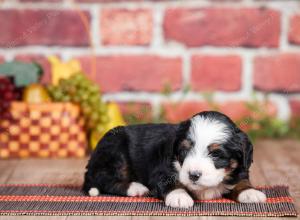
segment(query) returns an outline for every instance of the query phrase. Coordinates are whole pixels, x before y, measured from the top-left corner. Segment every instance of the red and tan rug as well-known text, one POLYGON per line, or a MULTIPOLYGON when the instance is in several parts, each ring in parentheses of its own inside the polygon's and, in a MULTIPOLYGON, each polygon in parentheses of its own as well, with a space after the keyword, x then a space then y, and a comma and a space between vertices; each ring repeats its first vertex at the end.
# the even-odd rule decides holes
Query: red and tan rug
POLYGON ((266 203, 254 204, 256 203, 245 204, 241 204, 227 199, 223 199, 196 201, 194 207, 187 209, 178 209, 166 207, 162 201, 158 199, 147 197, 124 197, 108 196, 90 197, 86 196, 80 191, 80 187, 76 186, 58 185, 44 185, 39 184, 35 185, 0 185, 0 215, 77 215, 81 216, 94 215, 116 215, 120 216, 127 215, 141 215, 164 216, 267 216, 271 217, 294 216, 298 216, 291 197, 286 186, 260 187, 258 189, 266 193, 268 198, 266 203))

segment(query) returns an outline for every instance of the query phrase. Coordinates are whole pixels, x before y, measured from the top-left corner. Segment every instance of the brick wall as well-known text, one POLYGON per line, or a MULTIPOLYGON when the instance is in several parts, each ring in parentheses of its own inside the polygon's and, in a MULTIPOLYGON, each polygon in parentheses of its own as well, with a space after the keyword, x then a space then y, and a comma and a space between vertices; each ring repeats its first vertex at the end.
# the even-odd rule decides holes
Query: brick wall
POLYGON ((159 115, 162 108, 170 121, 176 121, 201 110, 209 109, 202 92, 213 91, 214 100, 220 103, 221 110, 235 118, 249 114, 243 101, 251 100, 254 91, 260 99, 265 93, 270 93, 270 104, 266 108, 285 120, 293 114, 300 114, 300 2, 296 0, 151 0, 16 0, 2 0, 0 14, 0 59, 10 60, 15 59, 27 61, 34 60, 42 64, 46 70, 43 82, 49 81, 49 65, 44 58, 52 53, 66 60, 75 57, 80 59, 84 68, 101 87, 107 99, 125 103, 134 102, 151 109, 153 115, 159 115), (167 96, 163 95, 161 92, 167 89, 172 93, 167 96), (172 104, 181 99, 180 105, 172 104), (96 75, 91 74, 96 67, 96 75))

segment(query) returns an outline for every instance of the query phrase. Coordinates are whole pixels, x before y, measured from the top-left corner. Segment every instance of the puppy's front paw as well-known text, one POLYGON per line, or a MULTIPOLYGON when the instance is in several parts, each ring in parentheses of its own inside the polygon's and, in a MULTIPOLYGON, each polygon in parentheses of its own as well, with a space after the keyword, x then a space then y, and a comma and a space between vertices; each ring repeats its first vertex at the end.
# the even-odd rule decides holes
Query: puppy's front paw
POLYGON ((194 202, 190 195, 183 189, 176 189, 167 194, 165 201, 165 204, 168 206, 175 208, 189 208, 193 206, 194 204, 194 202))
POLYGON ((254 189, 249 189, 242 191, 238 196, 238 201, 242 203, 253 203, 266 202, 266 195, 262 192, 258 190, 254 189))
POLYGON ((127 191, 127 195, 130 196, 143 196, 148 194, 149 193, 149 189, 145 186, 143 184, 136 182, 131 182, 131 183, 127 191))

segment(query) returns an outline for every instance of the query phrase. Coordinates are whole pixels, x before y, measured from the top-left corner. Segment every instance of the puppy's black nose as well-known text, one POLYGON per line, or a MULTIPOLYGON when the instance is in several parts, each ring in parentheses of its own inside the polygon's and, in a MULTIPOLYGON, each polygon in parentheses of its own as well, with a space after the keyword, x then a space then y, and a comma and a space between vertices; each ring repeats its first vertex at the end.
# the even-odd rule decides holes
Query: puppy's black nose
POLYGON ((196 182, 201 176, 202 175, 201 172, 195 171, 191 172, 189 172, 189 178, 191 181, 196 182))

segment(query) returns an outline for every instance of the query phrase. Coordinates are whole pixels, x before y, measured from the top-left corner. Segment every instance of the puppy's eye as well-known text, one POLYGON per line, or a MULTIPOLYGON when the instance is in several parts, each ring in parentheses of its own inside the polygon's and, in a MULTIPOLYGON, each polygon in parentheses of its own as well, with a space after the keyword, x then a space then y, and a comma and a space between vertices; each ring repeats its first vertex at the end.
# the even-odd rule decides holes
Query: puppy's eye
POLYGON ((223 158, 225 156, 223 151, 219 149, 215 149, 217 150, 214 150, 210 152, 209 153, 210 156, 214 158, 223 158))
POLYGON ((225 168, 229 166, 229 161, 228 156, 224 150, 218 146, 214 146, 210 148, 209 155, 212 159, 213 159, 215 167, 218 169, 221 168, 225 168))
POLYGON ((230 165, 228 160, 224 158, 215 158, 214 160, 214 164, 217 169, 224 168, 230 167, 228 166, 230 165))
POLYGON ((230 165, 228 155, 223 150, 219 149, 216 149, 214 150, 210 152, 209 151, 209 156, 211 157, 214 162, 214 164, 217 169, 222 168, 230 167, 228 166, 230 165))
POLYGON ((221 144, 217 144, 215 143, 208 146, 208 152, 211 157, 216 158, 227 158, 227 154, 221 146, 221 144))

